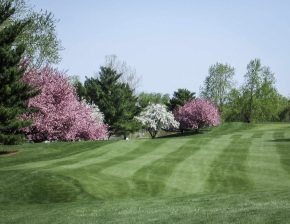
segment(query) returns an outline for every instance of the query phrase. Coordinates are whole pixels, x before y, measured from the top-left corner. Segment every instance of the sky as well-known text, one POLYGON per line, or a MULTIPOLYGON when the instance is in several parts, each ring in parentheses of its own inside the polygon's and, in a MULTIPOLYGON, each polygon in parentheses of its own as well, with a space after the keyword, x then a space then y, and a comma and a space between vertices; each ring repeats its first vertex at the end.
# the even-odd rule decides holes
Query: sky
POLYGON ((137 74, 142 79, 138 91, 172 93, 179 88, 185 88, 198 93, 208 72, 209 66, 217 62, 230 64, 236 68, 235 80, 237 85, 242 83, 246 68, 251 59, 260 58, 263 65, 269 66, 275 74, 279 92, 285 96, 290 96, 290 1, 286 0, 242 0, 238 1, 226 0, 158 0, 73 0, 30 0, 30 4, 37 10, 44 9, 52 12, 59 21, 56 25, 58 36, 64 48, 61 52, 62 60, 57 66, 60 70, 65 70, 70 75, 78 75, 83 80, 98 73, 99 67, 103 64, 106 55, 116 54, 118 58, 137 70, 137 74))

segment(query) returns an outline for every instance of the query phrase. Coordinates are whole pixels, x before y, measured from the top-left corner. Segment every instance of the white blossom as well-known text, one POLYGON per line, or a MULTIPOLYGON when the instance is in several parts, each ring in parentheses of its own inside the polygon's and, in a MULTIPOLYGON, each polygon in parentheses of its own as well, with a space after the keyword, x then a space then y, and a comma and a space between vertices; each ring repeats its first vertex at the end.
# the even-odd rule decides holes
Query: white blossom
POLYGON ((174 119, 174 115, 170 112, 168 112, 165 105, 161 104, 150 104, 141 112, 139 116, 135 117, 136 119, 142 123, 146 127, 150 134, 153 139, 157 134, 160 129, 164 129, 168 130, 179 127, 179 123, 174 119))
POLYGON ((100 110, 98 106, 94 104, 91 104, 85 101, 85 100, 81 101, 89 108, 93 111, 91 115, 92 119, 93 119, 97 122, 99 123, 97 124, 103 124, 104 120, 104 115, 100 110))

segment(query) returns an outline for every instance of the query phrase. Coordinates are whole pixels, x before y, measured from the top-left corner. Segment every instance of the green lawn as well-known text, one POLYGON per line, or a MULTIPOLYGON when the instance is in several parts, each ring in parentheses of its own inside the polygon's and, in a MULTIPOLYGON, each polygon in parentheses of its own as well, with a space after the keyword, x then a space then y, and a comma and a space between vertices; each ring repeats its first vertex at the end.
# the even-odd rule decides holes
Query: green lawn
POLYGON ((285 123, 250 125, 235 123, 224 125, 201 134, 177 137, 142 140, 33 144, 6 147, 10 150, 20 150, 16 155, 0 156, 0 223, 19 223, 23 224, 44 223, 153 223, 290 223, 290 124, 285 123))

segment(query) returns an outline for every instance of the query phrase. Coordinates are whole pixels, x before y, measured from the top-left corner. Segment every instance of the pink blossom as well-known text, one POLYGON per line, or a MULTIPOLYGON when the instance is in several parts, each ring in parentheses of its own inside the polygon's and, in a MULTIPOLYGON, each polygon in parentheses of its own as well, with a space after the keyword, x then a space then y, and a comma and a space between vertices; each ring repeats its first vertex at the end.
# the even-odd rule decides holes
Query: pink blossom
POLYGON ((86 103, 78 101, 76 95, 74 87, 70 83, 67 77, 58 71, 50 67, 46 67, 40 70, 32 69, 25 74, 23 80, 40 89, 41 93, 37 96, 29 100, 28 105, 38 109, 37 112, 24 115, 23 118, 32 120, 33 124, 29 127, 24 129, 26 134, 29 139, 34 141, 55 140, 69 141, 82 139, 87 140, 107 139, 107 126, 100 121, 97 116, 92 116, 94 112, 91 107, 87 106, 86 103))
POLYGON ((191 129, 196 130, 203 127, 217 126, 220 122, 220 116, 217 107, 212 103, 206 100, 202 99, 196 99, 186 103, 184 106, 180 107, 175 111, 174 112, 175 119, 179 122, 180 122, 180 127, 183 129, 191 129))

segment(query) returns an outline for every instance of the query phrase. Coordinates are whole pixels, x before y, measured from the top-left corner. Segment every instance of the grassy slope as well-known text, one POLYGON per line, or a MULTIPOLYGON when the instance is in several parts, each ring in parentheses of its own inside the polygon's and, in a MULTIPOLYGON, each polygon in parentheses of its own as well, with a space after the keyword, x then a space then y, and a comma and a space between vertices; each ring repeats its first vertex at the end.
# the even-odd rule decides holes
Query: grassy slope
POLYGON ((267 124, 252 126, 238 124, 227 124, 199 135, 151 140, 92 142, 37 144, 30 144, 9 148, 21 150, 16 156, 0 157, 0 223, 102 223, 107 222, 130 223, 186 223, 190 222, 219 223, 290 223, 290 124, 267 124))

